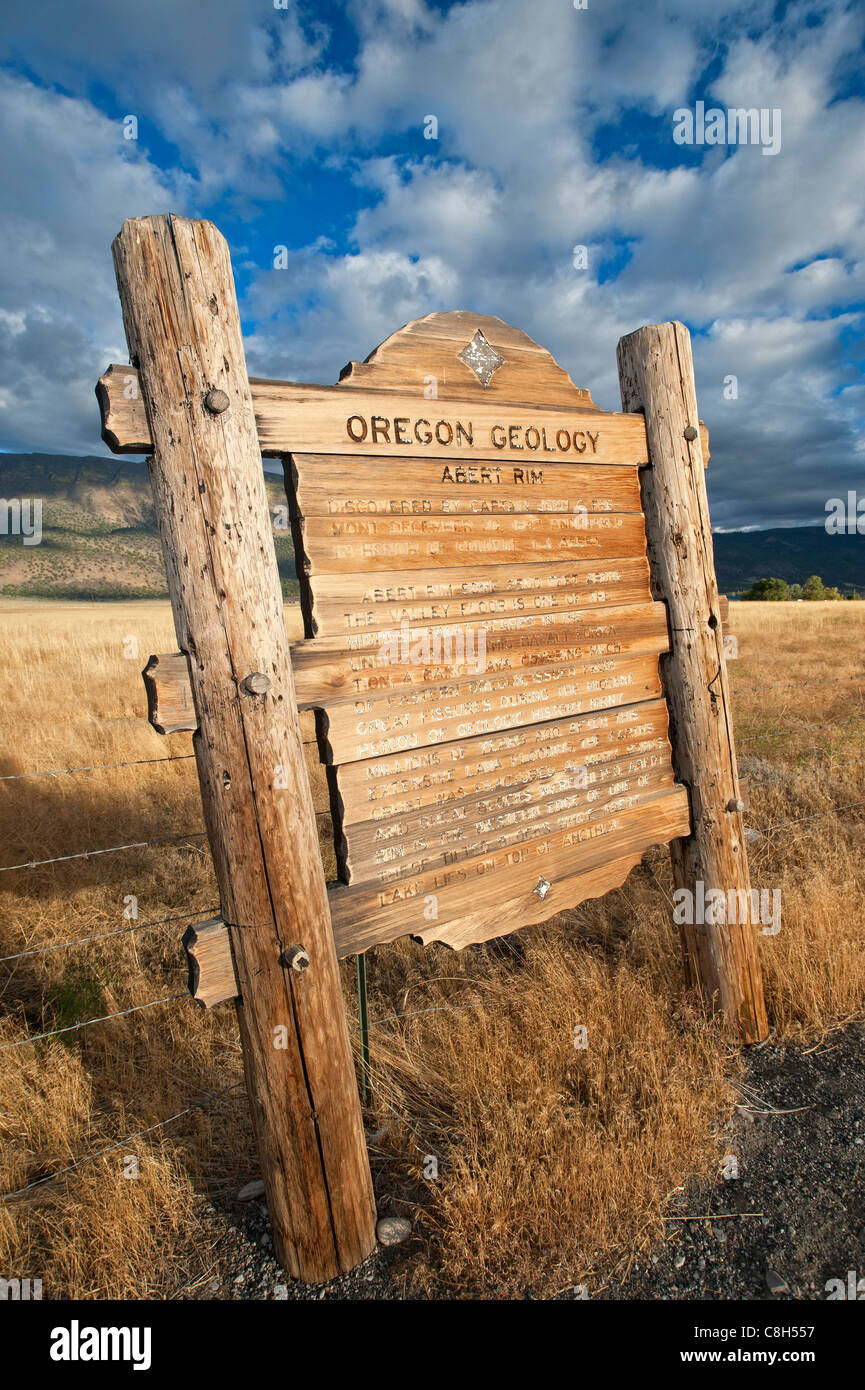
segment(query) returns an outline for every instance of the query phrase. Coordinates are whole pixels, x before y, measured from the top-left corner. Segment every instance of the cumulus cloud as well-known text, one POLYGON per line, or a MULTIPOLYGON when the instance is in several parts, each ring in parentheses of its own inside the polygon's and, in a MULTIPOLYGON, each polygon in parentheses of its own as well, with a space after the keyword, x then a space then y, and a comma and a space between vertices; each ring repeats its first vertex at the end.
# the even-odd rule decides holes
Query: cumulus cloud
POLYGON ((865 285, 865 106, 852 77, 865 26, 862 7, 839 0, 792 3, 782 13, 768 0, 609 2, 580 12, 561 0, 472 0, 443 9, 417 0, 351 0, 341 29, 333 32, 298 5, 251 10, 244 0, 125 7, 87 0, 74 9, 51 0, 37 12, 13 17, 11 50, 28 70, 0 90, 0 106, 19 135, 19 154, 5 146, 6 186, 22 189, 0 231, 11 253, 3 270, 0 345, 16 381, 31 390, 24 413, 16 389, 1 397, 8 441, 56 439, 56 409, 44 403, 23 362, 60 373, 63 410, 83 447, 84 377, 120 330, 107 247, 124 216, 170 207, 244 227, 240 281, 252 372, 332 382, 348 357, 362 357, 405 321, 437 309, 463 307, 498 314, 531 332, 607 408, 617 408, 615 342, 641 323, 680 317, 692 326, 700 405, 713 437, 710 482, 715 522, 727 526, 820 520, 825 498, 858 484, 862 464, 861 307, 865 285), (759 147, 684 149, 672 143, 673 111, 701 99, 709 105, 780 108, 783 146, 770 158, 759 147), (285 269, 274 270, 263 229, 279 213, 294 232, 285 269), (139 110, 145 135, 135 153, 118 141, 116 112, 139 110), (95 80, 111 93, 112 120, 90 102, 95 80), (588 247, 588 270, 574 268, 573 249, 588 247), (438 139, 423 138, 427 115, 438 119, 438 139))
POLYGON ((84 452, 98 444, 98 412, 93 394, 95 380, 111 358, 126 360, 109 244, 126 217, 184 207, 191 180, 167 175, 143 159, 123 136, 120 124, 108 119, 87 102, 46 91, 24 80, 0 75, 0 121, 6 137, 0 146, 0 182, 8 194, 0 223, 0 373, 4 388, 0 404, 0 424, 6 449, 84 452))

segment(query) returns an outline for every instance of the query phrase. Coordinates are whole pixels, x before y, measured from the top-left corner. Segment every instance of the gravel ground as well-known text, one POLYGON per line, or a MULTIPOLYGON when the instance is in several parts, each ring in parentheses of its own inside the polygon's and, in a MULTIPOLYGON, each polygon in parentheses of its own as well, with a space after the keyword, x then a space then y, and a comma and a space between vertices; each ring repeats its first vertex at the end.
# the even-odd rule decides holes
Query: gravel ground
MULTIPOLYGON (((619 1270, 604 1289, 588 1296, 624 1300, 826 1300, 826 1281, 865 1275, 865 1025, 858 1024, 834 1034, 814 1049, 768 1046, 749 1051, 742 1104, 726 1127, 729 1178, 712 1183, 692 1183, 669 1204, 666 1243, 648 1259, 619 1270)), ((377 1250, 359 1269, 324 1286, 305 1286, 289 1280, 273 1260, 265 1201, 253 1200, 222 1214, 209 1206, 204 1212, 216 1238, 216 1273, 195 1295, 202 1298, 317 1300, 401 1299, 406 1296, 400 1271, 406 1246, 377 1250)))
POLYGON ((832 1035, 814 1050, 769 1046, 749 1051, 745 1080, 747 1108, 741 1108, 727 1126, 728 1150, 738 1165, 739 1179, 691 1185, 669 1206, 670 1218, 700 1214, 701 1220, 667 1220, 667 1243, 645 1264, 633 1267, 623 1282, 613 1281, 604 1297, 633 1299, 802 1300, 827 1299, 826 1281, 847 1278, 849 1270, 865 1275, 865 1026, 859 1024, 832 1035))

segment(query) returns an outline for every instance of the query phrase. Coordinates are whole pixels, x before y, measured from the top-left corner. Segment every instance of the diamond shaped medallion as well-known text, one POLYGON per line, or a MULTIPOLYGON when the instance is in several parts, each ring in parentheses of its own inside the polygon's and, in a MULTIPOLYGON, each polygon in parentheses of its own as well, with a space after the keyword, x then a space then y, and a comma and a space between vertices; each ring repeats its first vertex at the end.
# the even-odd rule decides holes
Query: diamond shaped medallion
POLYGON ((472 339, 457 355, 474 373, 482 386, 486 387, 497 369, 507 361, 491 346, 482 332, 478 329, 472 339))

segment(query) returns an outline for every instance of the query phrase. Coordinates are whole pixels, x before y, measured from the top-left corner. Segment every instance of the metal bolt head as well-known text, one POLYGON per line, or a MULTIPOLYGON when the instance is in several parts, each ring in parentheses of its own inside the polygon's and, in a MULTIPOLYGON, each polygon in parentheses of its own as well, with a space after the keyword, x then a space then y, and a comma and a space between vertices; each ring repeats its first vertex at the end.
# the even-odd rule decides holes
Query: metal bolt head
POLYGON ((270 688, 271 683, 269 678, 262 673, 254 672, 242 680, 241 687, 246 693, 256 695, 265 695, 270 688))
POLYGON ((204 404, 207 410, 212 414, 217 415, 223 413, 229 408, 230 402, 229 396, 223 391, 216 388, 209 390, 204 399, 204 404))
POLYGON ((306 970, 310 965, 310 958, 306 950, 300 945, 294 945, 283 950, 280 957, 280 961, 283 966, 299 972, 306 970))
POLYGON ((690 425, 684 429, 684 437, 687 442, 692 442, 698 438, 698 430, 694 426, 690 425))
POLYGON ((739 798, 732 798, 728 801, 726 809, 732 813, 742 813, 745 809, 745 804, 743 800, 739 798))

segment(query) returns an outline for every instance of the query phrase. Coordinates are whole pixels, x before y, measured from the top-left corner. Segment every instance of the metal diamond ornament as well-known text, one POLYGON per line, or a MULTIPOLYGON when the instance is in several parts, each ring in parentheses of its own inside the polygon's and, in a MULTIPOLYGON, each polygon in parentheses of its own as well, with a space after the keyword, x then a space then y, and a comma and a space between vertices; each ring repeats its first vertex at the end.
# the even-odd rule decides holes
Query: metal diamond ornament
POLYGON ((497 369, 507 361, 491 346, 482 332, 478 329, 472 339, 457 355, 474 373, 482 385, 486 387, 497 369))

